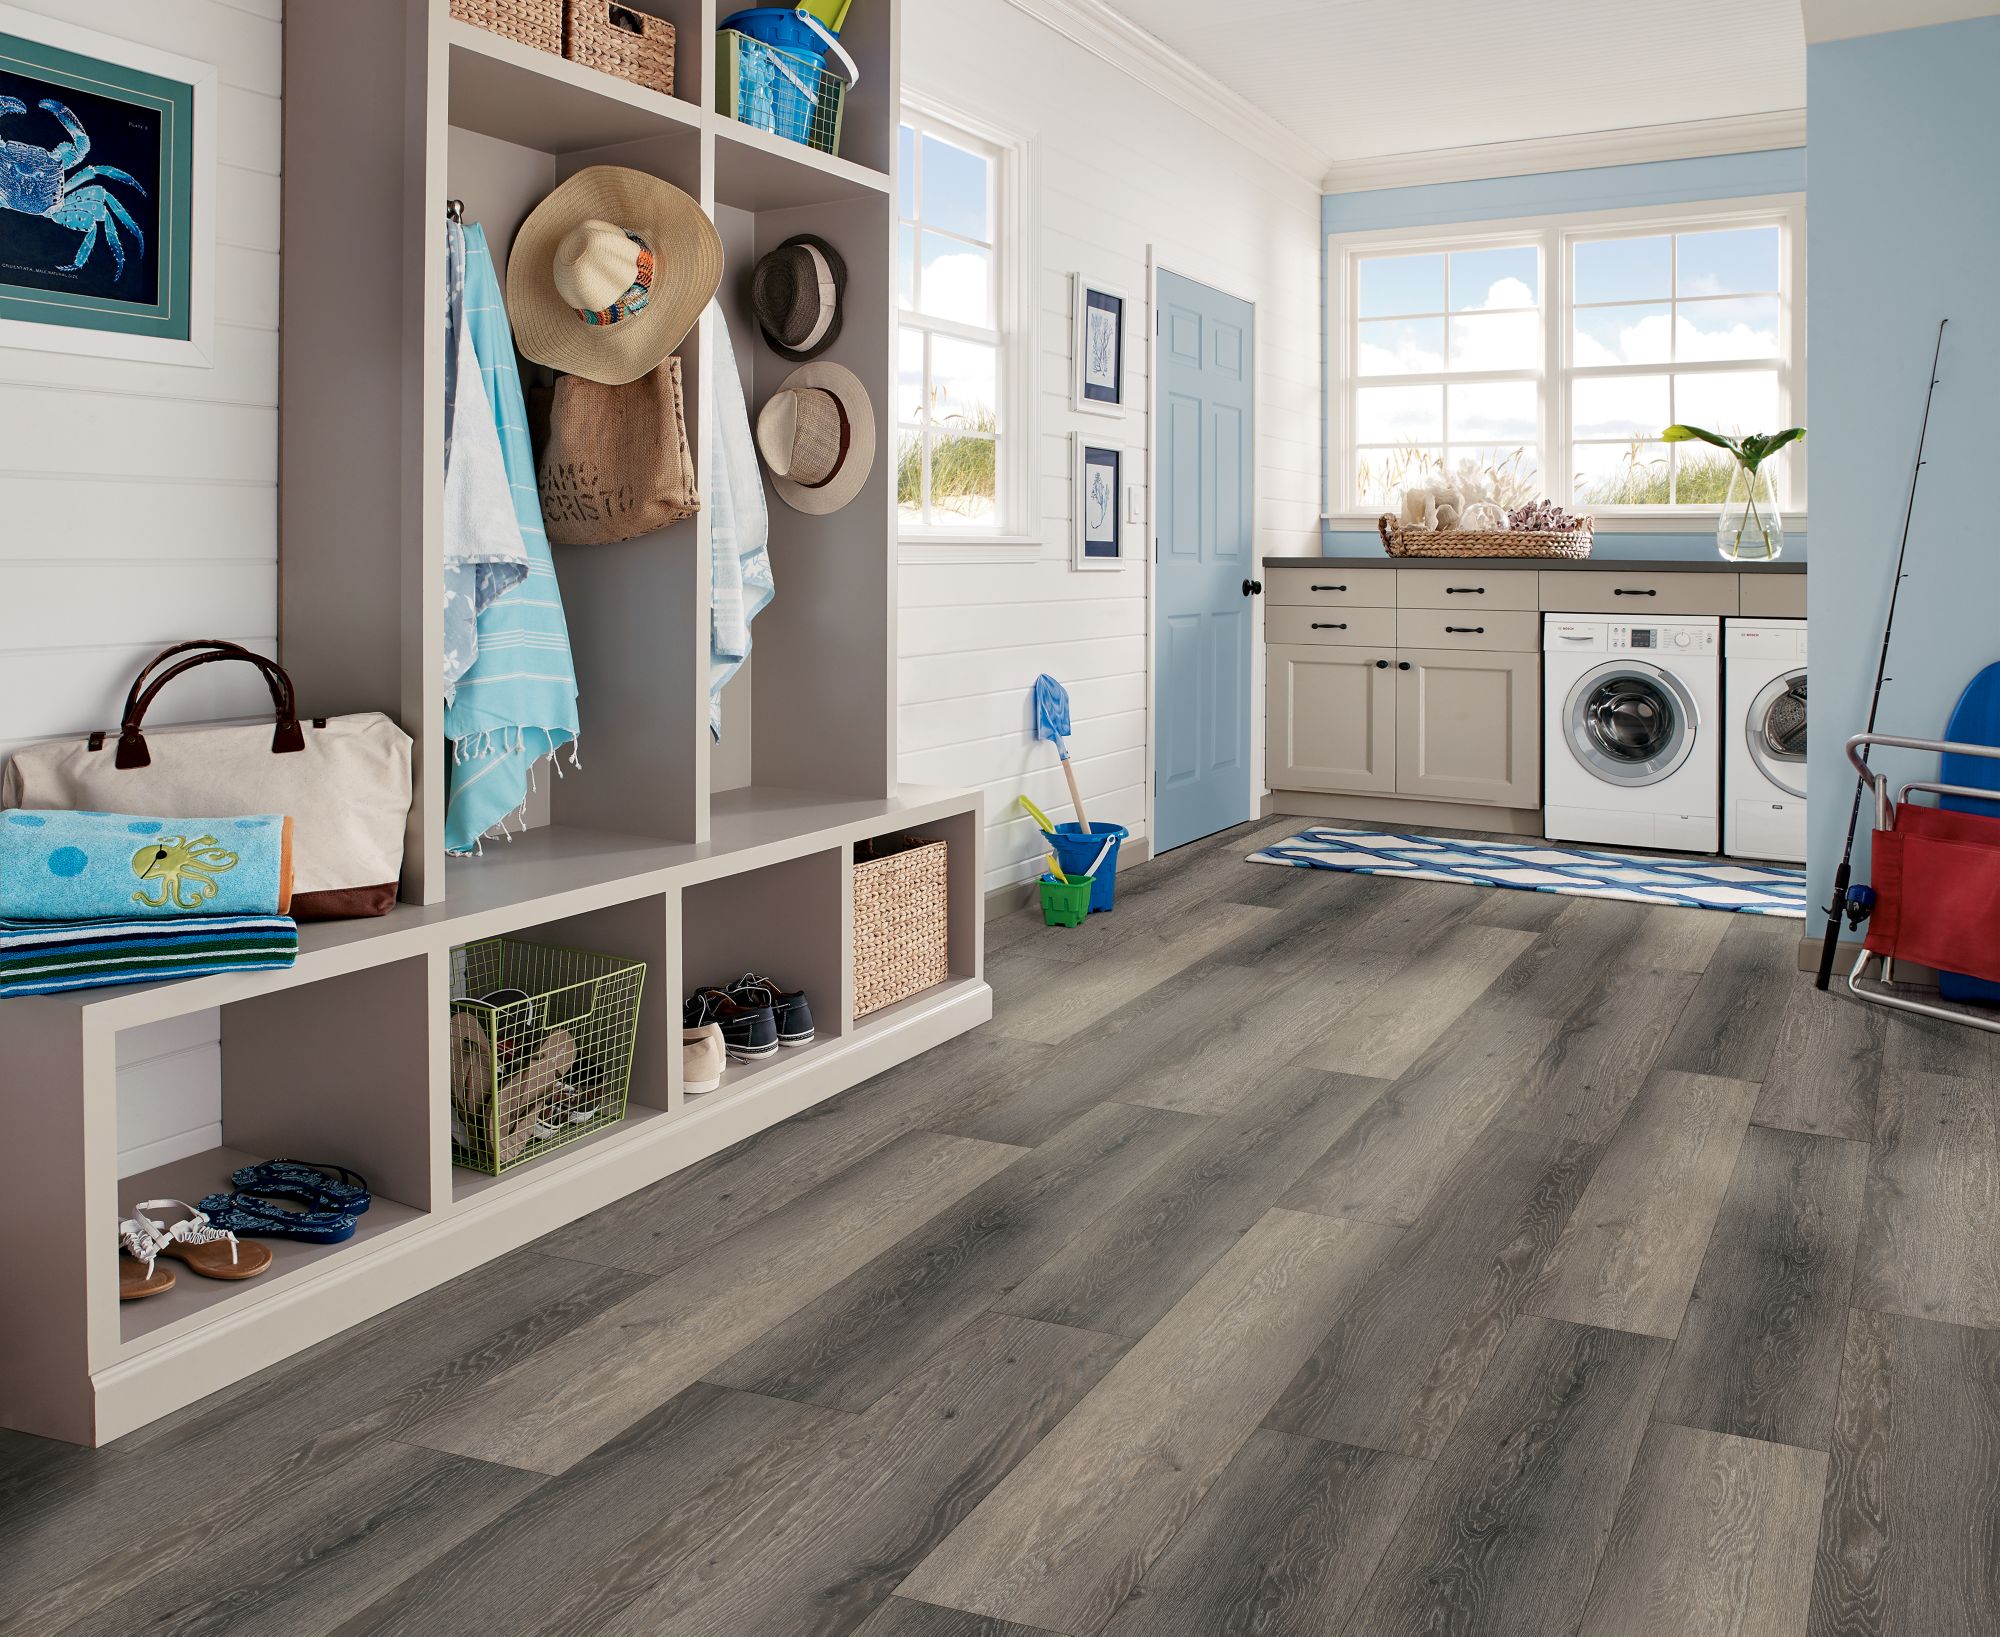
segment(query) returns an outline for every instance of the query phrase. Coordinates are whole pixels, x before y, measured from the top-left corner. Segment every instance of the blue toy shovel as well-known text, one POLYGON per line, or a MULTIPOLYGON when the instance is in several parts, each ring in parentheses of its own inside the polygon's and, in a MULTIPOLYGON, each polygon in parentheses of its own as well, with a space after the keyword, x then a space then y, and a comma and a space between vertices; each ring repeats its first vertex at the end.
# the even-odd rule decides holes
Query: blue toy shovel
POLYGON ((1091 831, 1071 762, 1066 740, 1071 731, 1070 704, 1066 689, 1044 672, 1036 678, 1033 690, 1036 736, 1051 741, 1056 745, 1082 832, 1089 835, 1091 831))

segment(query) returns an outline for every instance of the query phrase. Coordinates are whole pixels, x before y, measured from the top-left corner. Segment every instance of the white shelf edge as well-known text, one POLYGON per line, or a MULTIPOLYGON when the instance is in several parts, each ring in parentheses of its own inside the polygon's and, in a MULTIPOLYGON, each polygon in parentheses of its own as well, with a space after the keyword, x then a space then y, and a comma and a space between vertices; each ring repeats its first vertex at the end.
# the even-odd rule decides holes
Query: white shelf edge
POLYGON ((505 65, 510 69, 538 77, 571 90, 697 131, 705 124, 702 109, 695 103, 522 44, 453 17, 446 24, 446 46, 505 65))

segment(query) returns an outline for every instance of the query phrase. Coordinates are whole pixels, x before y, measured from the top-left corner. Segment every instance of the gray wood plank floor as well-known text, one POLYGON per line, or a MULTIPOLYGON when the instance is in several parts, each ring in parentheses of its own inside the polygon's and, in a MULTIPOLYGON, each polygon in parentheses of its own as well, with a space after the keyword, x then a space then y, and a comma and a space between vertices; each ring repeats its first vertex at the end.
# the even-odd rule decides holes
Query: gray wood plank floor
POLYGON ((98 1452, 0 1432, 0 1633, 670 1634, 674 1637, 1613 1637, 1988 1637, 2000 1628, 2000 1060, 1988 1039, 1815 994, 1794 961, 1800 923, 1247 865, 1247 853, 1297 826, 1280 820, 1210 838, 1124 876, 1117 913, 1059 933, 1022 914, 989 929, 996 1023, 98 1452))

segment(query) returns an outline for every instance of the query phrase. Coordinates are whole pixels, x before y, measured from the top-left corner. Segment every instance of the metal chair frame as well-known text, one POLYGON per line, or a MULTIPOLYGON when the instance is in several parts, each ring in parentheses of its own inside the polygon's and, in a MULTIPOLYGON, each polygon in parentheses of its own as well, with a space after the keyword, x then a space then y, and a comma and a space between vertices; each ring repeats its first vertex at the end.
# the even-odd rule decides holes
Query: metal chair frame
MULTIPOLYGON (((1889 775, 1875 772, 1868 763, 1868 751, 1875 746, 1943 755, 1953 754, 2000 760, 2000 747, 1869 733, 1848 738, 1845 753, 1875 798, 1875 828, 1882 831, 1893 827, 1897 807, 1918 793, 2000 802, 2000 791, 1922 780, 1906 781, 1891 798, 1889 775)), ((1863 948, 1848 978, 1848 990, 1861 1001, 2000 1034, 2000 1017, 1987 1018, 1863 986, 1871 961, 1882 960, 1883 966, 1879 981, 1884 984, 1894 983, 1894 959, 1863 948)))

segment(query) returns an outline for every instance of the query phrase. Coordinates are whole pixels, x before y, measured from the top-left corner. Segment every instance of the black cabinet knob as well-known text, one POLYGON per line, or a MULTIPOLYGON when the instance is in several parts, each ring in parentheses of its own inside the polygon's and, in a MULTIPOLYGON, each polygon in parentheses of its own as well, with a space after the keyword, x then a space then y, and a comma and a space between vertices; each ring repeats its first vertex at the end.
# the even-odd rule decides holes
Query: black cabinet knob
POLYGON ((1412 669, 1412 662, 1404 661, 1399 661, 1397 668, 1402 671, 1408 671, 1412 669))
POLYGON ((1242 594, 1247 597, 1259 594, 1264 590, 1261 581, 1247 578, 1242 581, 1242 594))
POLYGON ((1386 659, 1378 659, 1375 663, 1376 668, 1381 669, 1388 669, 1391 662, 1386 659))

